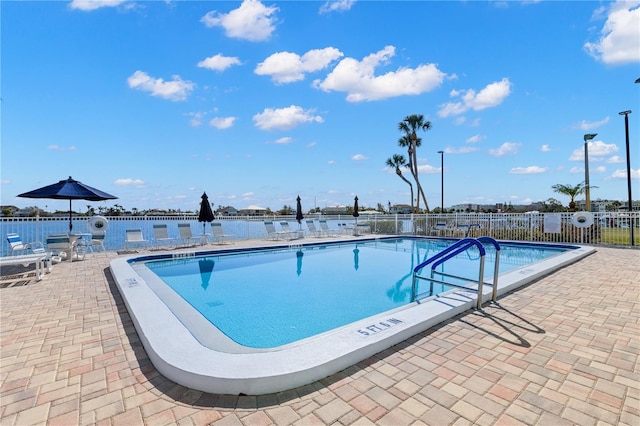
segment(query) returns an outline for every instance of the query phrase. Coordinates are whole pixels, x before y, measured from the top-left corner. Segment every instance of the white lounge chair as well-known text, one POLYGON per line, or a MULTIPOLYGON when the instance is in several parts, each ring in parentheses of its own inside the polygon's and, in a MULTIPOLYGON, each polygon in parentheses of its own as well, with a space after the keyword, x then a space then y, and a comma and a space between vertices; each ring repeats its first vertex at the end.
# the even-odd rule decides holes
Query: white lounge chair
POLYGON ((15 233, 8 233, 7 236, 7 240, 10 246, 11 253, 12 255, 21 254, 31 253, 32 247, 35 243, 24 243, 19 235, 15 233))
POLYGON ((142 244, 145 249, 148 241, 144 239, 141 229, 128 229, 124 231, 126 235, 125 242, 125 250, 128 250, 130 245, 142 244))
POLYGON ((319 224, 323 233, 327 236, 332 237, 337 236, 339 232, 330 228, 329 227, 327 221, 323 219, 321 219, 320 221, 319 219, 319 224))
POLYGON ((195 246, 198 242, 198 238, 194 237, 192 233, 191 226, 189 223, 177 223, 180 238, 180 242, 184 247, 195 246))
POLYGON ((352 224, 342 223, 338 223, 338 225, 339 233, 345 235, 352 235, 355 233, 355 229, 353 225, 352 224))
POLYGON ((264 221, 264 223, 267 233, 267 239, 274 240, 279 240, 279 239, 284 237, 285 233, 281 231, 277 231, 272 221, 264 221))
POLYGON ((228 243, 228 239, 232 238, 236 235, 230 234, 225 234, 222 228, 222 223, 212 222, 211 225, 213 234, 218 244, 224 244, 228 243))
POLYGON ((168 226, 165 224, 153 224, 154 242, 157 249, 160 249, 162 245, 170 245, 176 241, 169 236, 168 230, 168 226))
POLYGON ((315 237, 322 237, 323 232, 322 231, 322 230, 316 228, 314 220, 306 220, 307 227, 309 231, 310 235, 314 236, 315 237))
POLYGON ((280 225, 285 238, 290 240, 300 238, 298 231, 294 231, 290 226, 288 222, 284 221, 280 221, 280 225))
MULTIPOLYGON (((0 257, 0 269, 1 269, 7 266, 13 266, 20 265, 27 267, 31 264, 35 264, 35 280, 40 282, 45 272, 51 272, 51 262, 48 263, 48 268, 46 262, 47 254, 36 254, 32 253, 30 254, 26 254, 0 257)), ((7 284, 20 281, 25 281, 28 279, 22 276, 17 278, 13 277, 1 280, 3 284, 7 284)))
POLYGON ((45 255, 45 265, 50 270, 52 263, 59 263, 62 259, 58 256, 53 256, 53 253, 45 250, 43 243, 38 241, 29 243, 24 243, 18 233, 9 233, 7 236, 7 240, 10 246, 11 251, 11 255, 26 255, 30 254, 45 255))

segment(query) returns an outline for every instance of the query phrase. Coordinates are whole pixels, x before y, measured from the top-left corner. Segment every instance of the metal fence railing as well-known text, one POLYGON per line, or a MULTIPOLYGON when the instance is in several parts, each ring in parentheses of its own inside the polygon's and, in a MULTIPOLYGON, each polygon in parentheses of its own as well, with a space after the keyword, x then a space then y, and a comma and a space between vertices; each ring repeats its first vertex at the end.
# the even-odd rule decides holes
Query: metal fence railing
MULTIPOLYGON (((474 237, 484 235, 500 240, 623 246, 631 246, 631 235, 633 229, 635 246, 640 246, 640 211, 630 213, 626 212, 562 213, 474 213, 403 215, 375 214, 361 215, 357 218, 358 225, 367 224, 373 234, 405 234, 459 238, 468 235, 474 237)), ((203 224, 197 221, 196 215, 172 215, 168 216, 119 216, 107 217, 109 226, 104 244, 107 250, 119 250, 124 247, 125 229, 140 228, 148 241, 153 239, 153 224, 164 223, 168 225, 170 236, 178 238, 177 223, 186 222, 190 224, 194 235, 203 234, 203 224)), ((5 236, 9 233, 18 233, 24 241, 44 241, 47 234, 69 232, 69 217, 0 217, 1 253, 3 257, 11 252, 5 236)), ((288 221, 294 230, 307 228, 304 220, 299 226, 294 216, 237 216, 215 218, 222 223, 225 234, 231 234, 237 239, 266 239, 265 220, 271 220, 278 226, 280 221, 288 221)), ((350 215, 314 215, 305 216, 305 220, 325 218, 332 229, 339 230, 342 224, 353 226, 357 219, 350 215)), ((75 216, 73 220, 73 231, 88 232, 87 224, 89 217, 75 216)), ((211 233, 210 224, 205 224, 206 233, 211 233)))

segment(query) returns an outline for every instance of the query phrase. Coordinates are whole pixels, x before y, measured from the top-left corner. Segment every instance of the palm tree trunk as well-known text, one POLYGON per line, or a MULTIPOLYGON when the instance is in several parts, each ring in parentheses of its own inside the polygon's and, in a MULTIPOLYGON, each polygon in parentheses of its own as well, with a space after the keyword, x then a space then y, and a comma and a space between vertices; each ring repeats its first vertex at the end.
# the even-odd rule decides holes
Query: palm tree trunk
POLYGON ((410 181, 406 179, 403 175, 400 174, 399 177, 404 181, 410 186, 411 200, 411 209, 413 212, 414 208, 413 200, 414 194, 413 187, 410 181))

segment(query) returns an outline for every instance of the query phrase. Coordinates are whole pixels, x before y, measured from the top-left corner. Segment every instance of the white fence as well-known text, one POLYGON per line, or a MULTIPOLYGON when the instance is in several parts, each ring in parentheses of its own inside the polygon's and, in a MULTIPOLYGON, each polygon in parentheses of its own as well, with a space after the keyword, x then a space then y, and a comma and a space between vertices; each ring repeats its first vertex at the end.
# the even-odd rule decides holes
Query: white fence
MULTIPOLYGON (((635 246, 640 246, 640 212, 626 213, 594 213, 581 216, 577 213, 517 213, 396 215, 380 214, 357 217, 358 224, 368 224, 367 230, 375 234, 405 234, 457 238, 461 237, 486 235, 499 240, 510 240, 561 243, 574 243, 598 245, 630 246, 632 228, 635 246), (582 223, 576 219, 588 219, 582 223)), ((146 239, 153 240, 153 224, 163 223, 168 225, 170 236, 178 237, 177 223, 186 222, 191 224, 193 235, 200 235, 203 231, 203 224, 197 221, 197 216, 189 215, 174 216, 121 216, 107 217, 109 224, 105 245, 108 250, 119 250, 124 247, 125 229, 140 228, 146 239)), ((307 230, 305 220, 316 219, 326 219, 330 227, 336 230, 342 228, 341 224, 354 225, 356 219, 350 215, 326 216, 308 215, 300 226, 293 216, 250 216, 220 217, 215 220, 222 223, 224 232, 233 235, 238 239, 266 239, 265 220, 272 220, 278 228, 280 221, 289 222, 292 229, 307 230)), ((9 233, 18 233, 24 241, 44 241, 47 234, 69 232, 69 217, 19 218, 2 217, 0 221, 0 233, 3 238, 0 252, 3 256, 9 254, 9 247, 5 237, 9 233)), ((88 217, 73 216, 73 232, 88 232, 88 217)), ((206 224, 206 232, 211 233, 210 225, 206 224)))

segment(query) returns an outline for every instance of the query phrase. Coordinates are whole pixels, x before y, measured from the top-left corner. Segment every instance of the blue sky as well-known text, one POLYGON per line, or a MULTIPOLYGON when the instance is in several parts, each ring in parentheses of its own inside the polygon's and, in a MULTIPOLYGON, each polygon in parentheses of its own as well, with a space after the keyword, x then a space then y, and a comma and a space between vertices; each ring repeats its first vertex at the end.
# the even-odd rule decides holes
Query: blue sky
POLYGON ((214 204, 243 208, 253 205, 277 210, 301 197, 305 208, 352 204, 356 194, 364 207, 410 202, 409 189, 384 163, 394 154, 407 154, 398 144, 398 124, 407 114, 423 114, 432 129, 421 133, 422 145, 418 151, 419 173, 431 209, 441 204, 441 149, 444 153, 445 206, 461 203, 528 203, 554 197, 566 205, 569 200, 551 190, 552 184, 578 184, 584 180, 583 134, 598 133, 589 146, 591 198, 627 200, 624 118, 617 113, 628 109, 634 199, 640 198, 640 84, 633 83, 640 77, 640 2, 550 1, 334 1, 79 1, 1 1, 2 33, 2 93, 1 204, 66 210, 65 201, 22 199, 15 195, 70 177, 120 197, 112 202, 74 202, 74 210, 119 204, 127 208, 196 210, 204 190, 214 204))

